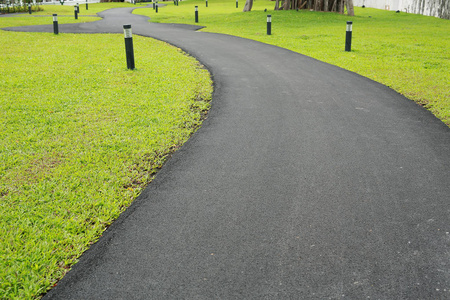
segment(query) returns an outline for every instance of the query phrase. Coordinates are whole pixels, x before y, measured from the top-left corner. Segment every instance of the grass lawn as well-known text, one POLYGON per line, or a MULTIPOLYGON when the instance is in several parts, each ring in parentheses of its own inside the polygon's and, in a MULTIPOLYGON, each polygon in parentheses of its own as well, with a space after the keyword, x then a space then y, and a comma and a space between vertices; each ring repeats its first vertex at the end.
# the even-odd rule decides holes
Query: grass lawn
POLYGON ((58 23, 63 24, 82 23, 100 20, 102 19, 96 16, 97 13, 113 8, 124 7, 136 7, 148 5, 145 3, 133 5, 126 2, 114 2, 112 3, 90 3, 87 10, 84 2, 79 4, 80 11, 77 21, 74 17, 74 8, 70 5, 40 5, 39 8, 44 10, 37 11, 33 11, 31 15, 27 13, 10 14, 11 17, 0 18, 0 28, 8 27, 21 26, 38 25, 53 24, 52 14, 58 14, 58 23))
MULTIPOLYGON (((152 178, 169 154, 187 140, 200 124, 203 115, 208 109, 212 91, 212 83, 208 72, 194 59, 184 54, 181 50, 158 41, 137 36, 133 36, 137 70, 131 71, 126 69, 123 34, 87 35, 9 32, 0 30, 1 47, 0 74, 0 299, 36 299, 63 276, 81 253, 97 240, 107 226, 129 205, 152 178)), ((45 17, 8 18, 0 18, 0 27, 17 26, 18 19, 22 25, 28 25, 27 21, 47 22, 45 17)))
POLYGON ((206 8, 205 1, 191 0, 181 2, 176 6, 169 2, 156 13, 151 9, 138 9, 133 12, 151 17, 151 22, 180 23, 194 24, 194 5, 199 7, 199 25, 207 26, 203 31, 222 33, 243 37, 286 48, 352 71, 379 82, 390 87, 409 98, 423 105, 449 126, 450 123, 450 21, 432 17, 366 8, 355 8, 355 18, 333 13, 302 11, 273 11, 275 1, 255 0, 252 12, 241 12, 246 1, 240 0, 238 10, 234 0, 209 0, 206 8), (352 52, 344 52, 346 21, 353 21, 353 31, 352 52), (272 14, 272 36, 266 36, 266 14, 272 14))
MULTIPOLYGON (((134 36, 137 71, 126 70, 123 38, 121 34, 86 35, 6 32, 0 30, 1 47, 0 75, 0 232, 0 299, 24 299, 37 298, 63 276, 81 253, 97 240, 106 227, 127 207, 152 178, 169 154, 183 143, 200 125, 202 115, 209 107, 212 90, 209 74, 192 58, 187 56, 178 49, 151 39, 134 36)), ((251 13, 242 13, 243 0, 239 2, 240 9, 235 9, 235 0, 210 0, 208 9, 203 1, 190 0, 181 2, 176 8, 170 1, 156 13, 151 9, 139 9, 134 12, 150 16, 153 22, 165 22, 194 24, 194 5, 200 6, 200 25, 208 26, 204 30, 240 36, 287 48, 348 69, 385 84, 424 105, 450 126, 449 38, 450 21, 416 15, 357 8, 355 17, 305 11, 273 11, 274 2, 257 0, 251 13), (353 21, 353 52, 344 52, 345 23, 348 19, 353 21), (272 14, 272 36, 266 36, 266 14, 272 14)), ((0 27, 51 24, 53 12, 58 14, 59 23, 87 22, 100 19, 89 16, 109 8, 132 5, 126 3, 89 4, 89 11, 82 3, 79 20, 73 20, 73 6, 47 5, 34 17, 26 14, 0 19, 0 27)))

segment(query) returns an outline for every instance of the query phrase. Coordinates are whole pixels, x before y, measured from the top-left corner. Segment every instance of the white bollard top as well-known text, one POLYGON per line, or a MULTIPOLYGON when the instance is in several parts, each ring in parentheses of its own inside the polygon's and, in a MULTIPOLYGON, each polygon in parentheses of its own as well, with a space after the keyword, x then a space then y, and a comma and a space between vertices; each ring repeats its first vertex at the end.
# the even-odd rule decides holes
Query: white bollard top
POLYGON ((125 38, 132 38, 132 32, 131 25, 129 24, 125 25, 123 25, 124 33, 125 38))
POLYGON ((352 22, 351 21, 347 21, 347 27, 346 31, 352 31, 352 22))

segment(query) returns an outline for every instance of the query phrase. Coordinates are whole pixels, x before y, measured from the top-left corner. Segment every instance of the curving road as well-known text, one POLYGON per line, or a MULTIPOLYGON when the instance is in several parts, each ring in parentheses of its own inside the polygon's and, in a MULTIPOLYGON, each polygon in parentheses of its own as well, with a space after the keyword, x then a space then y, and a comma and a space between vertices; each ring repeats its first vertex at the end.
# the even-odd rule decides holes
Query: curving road
MULTIPOLYGON (((133 33, 166 41, 183 49, 201 61, 213 73, 215 84, 212 109, 202 128, 168 162, 149 186, 106 232, 102 237, 44 299, 364 299, 449 299, 450 292, 450 129, 426 110, 388 88, 358 75, 281 48, 230 36, 195 31, 195 26, 151 24, 146 17, 131 14, 132 8, 120 8, 99 13, 105 19, 92 23, 60 26, 60 32, 88 33, 105 32, 123 32, 122 25, 132 23, 133 33)), ((51 25, 8 29, 15 30, 52 32, 51 25)))

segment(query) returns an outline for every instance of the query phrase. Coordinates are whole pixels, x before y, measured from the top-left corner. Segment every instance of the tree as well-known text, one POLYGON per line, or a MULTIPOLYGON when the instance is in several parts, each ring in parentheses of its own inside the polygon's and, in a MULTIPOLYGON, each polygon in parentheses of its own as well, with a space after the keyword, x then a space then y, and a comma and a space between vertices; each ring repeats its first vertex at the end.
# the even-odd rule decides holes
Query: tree
MULTIPOLYGON (((347 14, 354 17, 353 0, 275 0, 275 10, 283 10, 304 9, 308 9, 317 11, 334 12, 338 12, 344 15, 345 7, 347 10, 347 14)), ((253 0, 247 0, 246 4, 251 1, 251 5, 253 2, 253 0)), ((244 9, 244 11, 250 11, 244 9)))
POLYGON ((253 3, 253 0, 246 0, 245 6, 244 7, 243 12, 251 11, 253 3))

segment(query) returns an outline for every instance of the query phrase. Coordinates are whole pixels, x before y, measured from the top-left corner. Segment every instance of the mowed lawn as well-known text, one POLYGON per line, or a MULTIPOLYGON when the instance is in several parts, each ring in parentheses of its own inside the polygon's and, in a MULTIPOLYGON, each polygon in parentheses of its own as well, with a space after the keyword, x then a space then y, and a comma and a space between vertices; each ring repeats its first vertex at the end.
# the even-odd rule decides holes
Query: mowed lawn
MULTIPOLYGON (((134 36, 136 71, 127 70, 123 34, 105 34, 87 35, 7 32, 0 31, 0 171, 0 299, 36 299, 60 279, 84 250, 96 241, 105 229, 133 200, 153 177, 170 154, 186 141, 198 127, 208 109, 212 91, 212 84, 209 73, 194 59, 173 46, 152 39, 134 36)), ((0 28, 19 24, 52 22, 51 17, 25 17, 0 18, 0 28)), ((45 6, 46 12, 52 12, 50 7, 45 6)))
MULTIPOLYGON (((208 111, 212 90, 212 83, 207 71, 192 58, 185 55, 181 50, 151 39, 134 36, 137 70, 126 70, 123 35, 86 35, 0 32, 1 43, 0 74, 0 262, 0 299, 24 299, 37 298, 63 276, 81 253, 97 240, 106 227, 126 208, 152 178, 172 151, 176 150, 200 126, 202 117, 208 111)), ((450 126, 449 38, 450 21, 429 17, 357 7, 355 17, 307 11, 273 11, 274 1, 256 0, 252 13, 242 13, 243 0, 239 0, 239 9, 235 8, 235 0, 209 0, 207 9, 204 1, 187 0, 175 7, 171 1, 156 14, 151 8, 139 9, 134 12, 150 16, 153 22, 185 23, 194 24, 194 6, 199 5, 200 25, 207 26, 204 30, 235 35, 277 45, 340 66, 387 85, 429 109, 450 126), (345 24, 347 20, 353 21, 353 52, 344 52, 345 24), (266 36, 266 14, 272 14, 272 36, 266 36)), ((126 3, 89 4, 88 12, 81 3, 79 20, 73 20, 73 6, 44 6, 38 17, 31 17, 26 14, 11 18, 0 18, 0 27, 51 24, 53 13, 58 13, 60 23, 86 22, 98 20, 94 13, 113 7, 132 6, 126 3)))
POLYGON ((352 71, 379 82, 390 87, 427 108, 448 125, 450 124, 450 21, 433 17, 367 8, 355 8, 355 17, 326 12, 312 12, 308 10, 290 11, 274 11, 275 1, 256 0, 251 12, 242 13, 245 0, 239 0, 239 8, 236 8, 236 0, 208 0, 208 8, 203 0, 180 1, 178 7, 169 2, 156 13, 152 9, 144 8, 133 11, 151 17, 150 22, 177 23, 195 24, 194 13, 194 6, 198 6, 199 14, 199 25, 206 26, 203 31, 222 33, 247 38, 282 47, 352 71), (352 52, 345 52, 346 21, 353 21, 352 52), (272 15, 272 35, 266 35, 267 14, 272 15))

